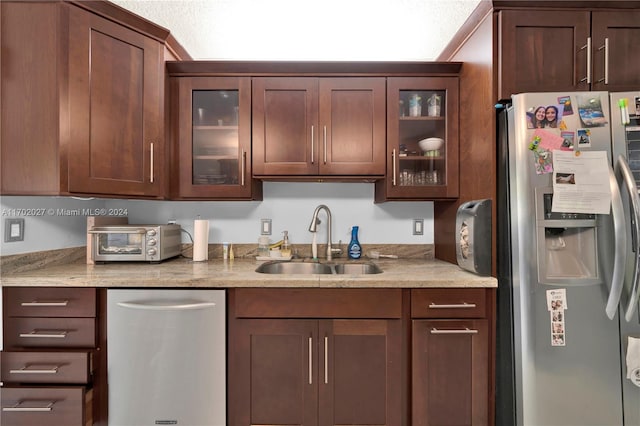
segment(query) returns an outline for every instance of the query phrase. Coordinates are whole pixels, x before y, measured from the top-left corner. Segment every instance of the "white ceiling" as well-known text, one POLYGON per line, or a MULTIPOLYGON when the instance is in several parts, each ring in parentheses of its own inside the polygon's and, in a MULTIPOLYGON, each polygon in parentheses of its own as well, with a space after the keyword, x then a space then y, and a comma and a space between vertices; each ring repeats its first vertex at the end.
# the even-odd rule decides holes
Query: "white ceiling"
POLYGON ((481 0, 216 0, 111 0, 112 2, 168 29, 194 59, 225 60, 280 60, 423 61, 434 60, 481 0))

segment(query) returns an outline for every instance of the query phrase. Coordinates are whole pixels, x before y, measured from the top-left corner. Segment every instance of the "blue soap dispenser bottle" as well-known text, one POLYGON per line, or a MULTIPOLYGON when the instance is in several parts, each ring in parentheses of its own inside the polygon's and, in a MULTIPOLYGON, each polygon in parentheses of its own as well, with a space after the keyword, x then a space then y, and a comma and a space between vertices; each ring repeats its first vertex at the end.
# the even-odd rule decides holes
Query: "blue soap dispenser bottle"
POLYGON ((348 246, 348 257, 351 259, 358 259, 361 257, 362 251, 360 244, 358 240, 358 232, 359 226, 353 226, 351 233, 351 240, 348 246))

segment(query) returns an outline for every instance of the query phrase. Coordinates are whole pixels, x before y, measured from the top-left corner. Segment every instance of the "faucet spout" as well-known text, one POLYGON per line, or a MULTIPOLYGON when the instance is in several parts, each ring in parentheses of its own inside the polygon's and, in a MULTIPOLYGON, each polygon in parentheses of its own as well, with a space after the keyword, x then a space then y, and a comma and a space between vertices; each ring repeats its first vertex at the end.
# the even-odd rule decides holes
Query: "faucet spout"
POLYGON ((320 222, 318 215, 321 210, 325 210, 327 217, 327 260, 330 261, 332 260, 332 238, 331 234, 332 222, 332 218, 330 210, 326 205, 322 204, 318 206, 314 211, 311 223, 309 227, 309 231, 314 233, 317 232, 317 226, 320 222))

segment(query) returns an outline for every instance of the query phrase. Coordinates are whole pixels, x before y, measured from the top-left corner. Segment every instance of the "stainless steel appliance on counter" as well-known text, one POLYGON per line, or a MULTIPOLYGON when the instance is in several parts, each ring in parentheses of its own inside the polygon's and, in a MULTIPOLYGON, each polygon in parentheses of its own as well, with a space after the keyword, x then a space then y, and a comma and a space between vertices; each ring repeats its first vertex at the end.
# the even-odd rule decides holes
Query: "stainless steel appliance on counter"
POLYGON ((492 259, 491 254, 492 250, 491 241, 491 199, 484 199, 482 200, 474 200, 464 203, 458 207, 456 218, 456 254, 458 266, 477 274, 487 276, 491 275, 492 259))
POLYGON ((636 184, 640 176, 640 139, 638 129, 640 92, 630 93, 585 92, 581 93, 535 93, 514 95, 510 106, 499 115, 498 228, 498 273, 497 390, 496 425, 514 426, 640 426, 640 352, 633 349, 640 338, 640 315, 638 311, 638 263, 640 232, 640 201, 636 184), (625 117, 625 103, 619 99, 627 99, 629 119, 625 117))
POLYGON ((166 259, 177 256, 181 253, 181 226, 176 224, 152 225, 123 224, 119 225, 93 226, 88 232, 92 237, 92 247, 91 254, 93 262, 130 261, 136 261, 159 262, 166 259))
POLYGON ((225 290, 131 290, 109 289, 107 293, 107 337, 109 426, 181 425, 222 426, 226 425, 226 339, 225 290))

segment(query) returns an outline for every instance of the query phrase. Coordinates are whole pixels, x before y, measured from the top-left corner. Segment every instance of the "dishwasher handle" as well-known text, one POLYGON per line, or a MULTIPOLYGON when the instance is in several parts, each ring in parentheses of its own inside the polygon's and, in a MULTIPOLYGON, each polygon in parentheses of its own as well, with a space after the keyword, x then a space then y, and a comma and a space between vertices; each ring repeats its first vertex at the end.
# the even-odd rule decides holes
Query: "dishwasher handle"
POLYGON ((118 302, 117 305, 125 308, 143 310, 168 311, 179 311, 205 309, 216 306, 216 302, 176 302, 172 303, 164 301, 162 302, 150 302, 118 302))

